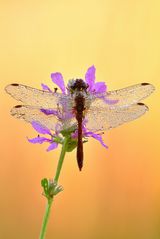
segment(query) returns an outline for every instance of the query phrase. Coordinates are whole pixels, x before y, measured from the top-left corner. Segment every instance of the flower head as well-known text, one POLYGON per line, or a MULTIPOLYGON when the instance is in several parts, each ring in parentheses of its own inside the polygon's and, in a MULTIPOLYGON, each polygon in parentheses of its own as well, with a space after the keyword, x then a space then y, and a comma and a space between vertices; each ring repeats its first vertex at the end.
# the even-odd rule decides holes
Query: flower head
MULTIPOLYGON (((88 96, 90 95, 93 97, 101 98, 106 104, 116 104, 118 100, 111 100, 107 99, 107 93, 106 95, 107 87, 105 82, 95 82, 95 77, 96 69, 94 65, 90 66, 85 75, 84 80, 78 79, 80 80, 76 80, 72 79, 68 83, 66 87, 64 81, 62 74, 58 72, 51 74, 51 78, 53 83, 57 85, 60 89, 62 93, 62 98, 59 102, 59 106, 55 109, 40 109, 46 115, 53 115, 57 118, 61 125, 58 131, 56 127, 54 134, 50 130, 36 122, 32 122, 33 128, 39 133, 44 135, 48 135, 48 137, 42 137, 38 135, 37 137, 29 140, 29 142, 34 143, 40 143, 47 142, 50 144, 47 151, 57 148, 58 143, 62 143, 63 139, 63 134, 60 133, 67 127, 64 125, 69 125, 68 127, 76 124, 75 116, 74 111, 74 106, 71 105, 69 109, 67 100, 71 98, 74 93, 76 88, 80 91, 82 87, 88 96), (80 86, 78 85, 80 81, 80 86)), ((85 140, 90 137, 91 137, 99 141, 101 145, 107 148, 102 139, 102 133, 89 131, 87 125, 88 123, 85 117, 82 124, 82 136, 85 140)), ((53 92, 47 85, 41 84, 43 90, 53 93, 57 91, 56 87, 53 92)), ((78 136, 78 131, 76 128, 71 135, 72 139, 77 140, 78 136)))
MULTIPOLYGON (((90 131, 88 131, 86 126, 87 120, 83 120, 82 125, 82 135, 84 139, 89 139, 87 138, 91 137, 97 140, 101 143, 101 145, 107 149, 108 147, 103 141, 102 136, 100 136, 104 133, 97 133, 90 131)), ((79 137, 78 136, 78 130, 76 130, 73 134, 72 132, 72 137, 75 138, 79 137)))
MULTIPOLYGON (((88 93, 90 93, 94 95, 99 98, 102 98, 106 104, 115 104, 119 101, 117 100, 115 100, 107 99, 107 97, 105 93, 107 92, 107 87, 105 82, 95 82, 95 77, 96 69, 94 65, 93 65, 87 69, 85 76, 85 82, 88 86, 88 93)), ((70 80, 69 81, 66 88, 62 74, 58 72, 55 73, 52 73, 51 76, 52 82, 56 84, 59 87, 63 94, 69 94, 70 92, 69 90, 74 83, 75 81, 74 79, 70 80)), ((44 84, 41 84, 42 88, 50 92, 54 92, 48 86, 44 84)))
POLYGON ((96 69, 94 65, 89 68, 88 69, 85 75, 85 80, 89 87, 89 91, 93 93, 105 93, 107 91, 107 87, 105 83, 106 82, 95 82, 95 75, 96 69))
POLYGON ((44 135, 48 135, 49 137, 50 138, 46 137, 42 136, 44 137, 42 137, 38 135, 37 137, 30 139, 28 139, 29 142, 34 144, 38 143, 41 144, 45 142, 49 143, 49 148, 48 146, 47 151, 49 151, 57 148, 58 146, 58 141, 61 142, 61 139, 58 134, 59 134, 58 128, 58 124, 55 131, 55 134, 52 134, 50 130, 46 127, 45 127, 34 121, 32 123, 32 127, 39 133, 44 135))

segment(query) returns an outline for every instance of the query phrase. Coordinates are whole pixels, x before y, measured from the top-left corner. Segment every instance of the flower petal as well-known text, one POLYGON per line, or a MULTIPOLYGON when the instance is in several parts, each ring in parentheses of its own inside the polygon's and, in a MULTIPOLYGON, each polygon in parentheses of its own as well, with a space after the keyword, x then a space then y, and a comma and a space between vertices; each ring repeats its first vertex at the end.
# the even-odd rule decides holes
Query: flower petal
POLYGON ((99 141, 103 147, 108 148, 108 146, 104 143, 101 135, 91 132, 87 132, 85 135, 89 137, 92 137, 99 141))
POLYGON ((47 149, 47 151, 50 151, 58 147, 58 143, 54 142, 52 143, 51 143, 47 149))
POLYGON ((56 116, 58 115, 58 114, 57 110, 49 109, 40 109, 41 111, 42 112, 47 115, 51 115, 52 114, 56 116))
POLYGON ((95 74, 96 68, 93 66, 95 65, 91 66, 90 69, 89 67, 85 75, 85 78, 86 82, 89 86, 89 90, 92 90, 93 87, 95 82, 95 74))
POLYGON ((43 126, 37 122, 35 121, 32 122, 32 126, 38 133, 45 134, 49 134, 50 136, 51 133, 49 129, 43 126))
POLYGON ((95 83, 93 88, 96 93, 105 93, 107 91, 107 87, 105 83, 106 82, 97 82, 95 83))
POLYGON ((71 137, 74 139, 78 138, 78 130, 77 130, 71 134, 71 137))
POLYGON ((41 86, 43 90, 48 91, 52 93, 54 92, 46 85, 42 83, 41 86))
POLYGON ((27 138, 29 142, 34 144, 37 143, 42 144, 44 142, 50 142, 50 140, 44 137, 38 137, 40 136, 33 138, 31 139, 27 138))
POLYGON ((56 73, 52 73, 51 76, 53 82, 61 89, 62 93, 64 93, 64 95, 66 90, 63 77, 61 73, 57 72, 56 73))

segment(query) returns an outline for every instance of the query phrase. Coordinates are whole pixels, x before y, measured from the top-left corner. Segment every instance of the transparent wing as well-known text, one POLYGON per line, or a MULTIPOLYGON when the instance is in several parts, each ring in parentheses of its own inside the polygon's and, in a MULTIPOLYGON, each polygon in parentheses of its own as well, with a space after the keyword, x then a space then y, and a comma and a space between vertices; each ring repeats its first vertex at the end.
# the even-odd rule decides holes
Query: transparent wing
POLYGON ((42 112, 38 109, 30 106, 17 105, 11 109, 11 115, 15 117, 16 118, 24 120, 27 122, 32 123, 34 121, 38 122, 41 125, 46 127, 51 130, 55 130, 55 127, 57 123, 57 117, 54 115, 47 115, 42 112))
POLYGON ((41 108, 47 109, 56 108, 60 98, 61 98, 62 94, 58 93, 53 93, 37 89, 27 86, 19 84, 11 84, 7 86, 6 87, 5 89, 8 94, 9 94, 14 98, 19 101, 23 102, 24 104, 29 105, 35 106, 41 108))
POLYGON ((139 104, 132 105, 128 107, 120 108, 122 107, 116 108, 109 108, 107 104, 106 107, 100 108, 91 106, 87 113, 86 113, 85 117, 87 120, 87 129, 91 131, 101 131, 110 129, 116 127, 120 125, 136 119, 145 113, 148 109, 148 107, 142 103, 137 103, 139 104))
POLYGON ((77 122, 75 118, 74 117, 70 119, 61 120, 56 117, 56 115, 51 114, 47 115, 38 109, 31 106, 19 105, 17 105, 11 109, 11 115, 18 119, 24 120, 27 122, 31 123, 34 121, 35 121, 41 125, 46 127, 51 130, 55 131, 55 128, 57 123, 61 124, 62 129, 66 129, 72 126, 77 124, 77 122))
POLYGON ((114 105, 111 106, 120 106, 125 107, 130 105, 135 104, 147 97, 155 90, 155 87, 152 85, 148 83, 140 83, 142 84, 138 84, 121 89, 107 92, 105 96, 108 100, 119 100, 117 101, 119 102, 114 105))

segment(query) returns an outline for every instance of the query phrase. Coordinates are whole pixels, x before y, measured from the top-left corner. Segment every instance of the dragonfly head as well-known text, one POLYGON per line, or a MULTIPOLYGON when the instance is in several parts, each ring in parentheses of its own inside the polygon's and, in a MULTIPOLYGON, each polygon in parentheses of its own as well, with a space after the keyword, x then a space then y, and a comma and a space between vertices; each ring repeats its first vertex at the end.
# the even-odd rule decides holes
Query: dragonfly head
POLYGON ((87 84, 81 79, 75 79, 77 80, 73 80, 69 81, 68 85, 68 89, 71 93, 78 92, 83 91, 81 92, 86 92, 88 87, 89 87, 88 84, 87 84))

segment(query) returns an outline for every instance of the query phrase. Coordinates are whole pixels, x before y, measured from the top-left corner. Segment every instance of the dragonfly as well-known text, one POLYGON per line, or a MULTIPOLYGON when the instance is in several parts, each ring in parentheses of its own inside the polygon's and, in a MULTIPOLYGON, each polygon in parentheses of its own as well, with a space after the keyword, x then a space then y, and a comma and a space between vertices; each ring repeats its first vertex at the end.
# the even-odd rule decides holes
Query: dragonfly
POLYGON ((81 79, 75 79, 68 87, 68 94, 58 93, 56 88, 54 92, 38 89, 28 86, 16 83, 6 86, 5 91, 18 101, 22 102, 22 105, 17 105, 11 109, 11 115, 16 118, 24 120, 30 123, 34 121, 47 128, 55 131, 55 129, 57 122, 61 122, 62 128, 65 129, 75 125, 78 132, 77 155, 77 161, 80 171, 84 163, 83 162, 83 121, 86 120, 87 130, 93 132, 102 132, 111 129, 128 122, 136 119, 143 115, 149 108, 143 103, 141 101, 150 95, 155 89, 153 85, 148 83, 141 83, 117 90, 110 91, 99 93, 90 92, 87 83, 81 79), (58 114, 46 114, 44 110, 60 112, 58 114), (103 100, 107 98, 107 102, 103 100))

